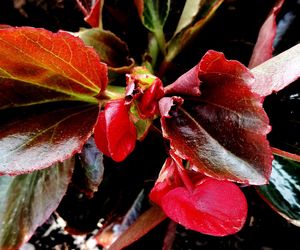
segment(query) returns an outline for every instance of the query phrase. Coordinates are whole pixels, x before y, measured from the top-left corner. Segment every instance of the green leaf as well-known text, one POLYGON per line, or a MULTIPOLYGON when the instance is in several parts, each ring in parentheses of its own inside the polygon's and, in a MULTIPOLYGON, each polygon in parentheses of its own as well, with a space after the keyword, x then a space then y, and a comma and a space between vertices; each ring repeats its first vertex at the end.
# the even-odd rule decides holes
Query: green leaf
POLYGON ((165 49, 165 39, 163 31, 163 28, 168 16, 170 8, 170 0, 135 0, 135 3, 137 7, 140 17, 144 26, 149 30, 154 33, 155 36, 160 48, 164 53, 165 49))
POLYGON ((186 0, 186 2, 185 4, 181 15, 176 29, 174 35, 175 36, 180 32, 191 24, 192 24, 197 15, 201 9, 205 1, 206 0, 186 0))
POLYGON ((158 29, 162 29, 168 16, 170 7, 170 0, 162 1, 164 0, 135 0, 135 3, 138 9, 140 17, 145 27, 149 29, 150 31, 154 32, 158 29))
POLYGON ((22 244, 29 240, 37 227, 47 220, 59 204, 66 191, 71 178, 74 165, 74 160, 71 158, 62 163, 58 163, 47 169, 40 171, 36 171, 30 174, 15 176, 17 177, 3 176, 0 177, 0 219, 1 226, 0 231, 0 249, 11 250, 19 249, 22 244))
MULTIPOLYGON (((197 15, 199 18, 196 22, 192 23, 190 22, 190 25, 186 26, 186 28, 182 29, 181 32, 177 32, 175 36, 169 41, 167 47, 166 64, 174 59, 181 50, 185 48, 188 44, 190 42, 196 37, 198 33, 202 28, 210 19, 224 0, 213 0, 211 1, 206 1, 204 6, 199 9, 200 13, 198 11, 197 15)), ((188 19, 191 21, 191 17, 188 19)))
POLYGON ((257 187, 258 192, 261 194, 264 199, 274 210, 296 226, 300 226, 300 163, 277 155, 275 155, 271 177, 268 185, 261 186, 257 187))
POLYGON ((134 60, 129 57, 129 51, 126 43, 122 41, 119 37, 109 31, 102 30, 98 29, 87 29, 79 32, 79 37, 83 40, 85 44, 93 47, 96 51, 100 57, 102 61, 108 65, 109 69, 113 71, 122 73, 127 72, 127 74, 134 65, 134 60))

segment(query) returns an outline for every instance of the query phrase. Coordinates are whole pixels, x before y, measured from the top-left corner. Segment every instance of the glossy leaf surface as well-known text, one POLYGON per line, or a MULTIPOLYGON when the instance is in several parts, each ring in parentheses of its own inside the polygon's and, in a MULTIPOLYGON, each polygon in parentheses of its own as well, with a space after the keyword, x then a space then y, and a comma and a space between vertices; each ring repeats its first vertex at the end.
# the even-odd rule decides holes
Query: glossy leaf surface
POLYGON ((14 175, 31 172, 40 169, 48 167, 56 162, 65 160, 77 152, 80 151, 85 142, 90 136, 93 130, 97 118, 98 110, 97 106, 79 102, 63 102, 63 103, 36 105, 32 107, 9 109, 1 112, 2 117, 0 123, 0 173, 5 174, 14 175))
POLYGON ((186 98, 183 106, 177 108, 169 113, 170 119, 166 116, 162 118, 162 123, 164 136, 170 139, 171 147, 198 169, 201 172, 216 179, 227 180, 258 185, 266 183, 271 171, 272 154, 266 136, 270 129, 268 125, 268 118, 262 107, 259 96, 251 92, 248 86, 253 80, 252 76, 246 67, 236 61, 229 61, 225 59, 223 54, 213 51, 209 51, 202 59, 199 65, 199 78, 201 82, 200 87, 201 95, 197 97, 186 98))
POLYGON ((62 163, 58 163, 45 170, 36 171, 32 173, 24 175, 20 175, 15 177, 5 176, 0 176, 0 219, 1 223, 0 234, 0 249, 13 250, 17 249, 31 237, 37 227, 44 223, 57 207, 59 204, 66 191, 71 178, 74 165, 74 160, 71 158, 62 163))
POLYGON ((249 64, 249 68, 252 68, 258 65, 271 58, 273 53, 273 44, 276 34, 276 29, 277 27, 276 22, 276 18, 284 2, 284 0, 277 0, 276 4, 275 4, 261 28, 259 32, 258 36, 249 64))
POLYGON ((87 29, 79 32, 79 37, 83 40, 85 44, 93 47, 96 51, 100 57, 102 61, 108 65, 109 69, 116 71, 126 71, 128 72, 133 65, 135 61, 131 58, 129 58, 129 53, 127 45, 119 38, 114 34, 108 31, 97 29, 87 29))
POLYGON ((94 50, 84 45, 82 41, 65 32, 52 33, 43 29, 26 28, 11 28, 0 30, 0 109, 1 115, 0 144, 1 160, 0 173, 5 174, 14 174, 27 173, 31 171, 48 167, 56 162, 64 160, 79 151, 92 132, 96 120, 98 109, 96 95, 107 86, 107 66, 101 63, 98 56, 94 50))
POLYGON ((98 148, 106 155, 110 157, 115 161, 119 162, 125 159, 134 149, 137 136, 136 133, 136 129, 134 125, 129 118, 128 110, 125 104, 125 99, 116 99, 118 100, 113 100, 107 103, 104 110, 100 112, 95 129, 95 141, 98 148))
POLYGON ((295 225, 300 226, 300 162, 293 161, 283 157, 275 155, 271 177, 268 185, 257 187, 258 191, 272 208, 281 215, 295 225))
POLYGON ((190 229, 206 234, 217 236, 223 236, 235 233, 241 229, 245 222, 247 214, 247 203, 243 194, 235 184, 228 182, 220 181, 210 178, 205 178, 196 184, 194 191, 190 191, 184 187, 177 187, 166 194, 162 199, 162 207, 166 215, 176 222, 190 229))

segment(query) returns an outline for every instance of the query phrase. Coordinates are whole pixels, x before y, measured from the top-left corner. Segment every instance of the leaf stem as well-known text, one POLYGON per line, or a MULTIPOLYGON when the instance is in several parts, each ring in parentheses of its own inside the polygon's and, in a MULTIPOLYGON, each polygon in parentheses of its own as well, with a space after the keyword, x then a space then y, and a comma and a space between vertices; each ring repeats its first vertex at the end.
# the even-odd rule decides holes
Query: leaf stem
POLYGON ((107 99, 111 100, 120 99, 125 97, 125 87, 109 85, 105 90, 100 96, 99 98, 102 99, 107 99))

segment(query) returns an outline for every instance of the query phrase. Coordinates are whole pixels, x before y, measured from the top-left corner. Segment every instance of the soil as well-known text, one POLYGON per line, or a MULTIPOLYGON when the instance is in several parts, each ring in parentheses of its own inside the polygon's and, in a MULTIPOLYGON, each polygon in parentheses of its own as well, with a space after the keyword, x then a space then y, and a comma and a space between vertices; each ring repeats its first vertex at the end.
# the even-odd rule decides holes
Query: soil
MULTIPOLYGON (((247 196, 249 207, 248 218, 244 228, 237 234, 221 238, 208 236, 185 229, 177 225, 174 241, 170 249, 177 250, 194 250, 198 249, 205 250, 288 250, 300 250, 300 242, 298 238, 300 234, 300 229, 289 223, 273 211, 258 195, 253 187, 244 187, 243 190, 247 196)), ((227 57, 237 59, 245 63, 248 61, 255 39, 258 30, 273 2, 269 0, 262 2, 258 0, 227 0, 214 21, 207 26, 201 36, 210 36, 214 31, 218 36, 206 42, 196 40, 195 45, 199 48, 198 52, 192 51, 185 52, 192 59, 184 66, 189 67, 208 49, 215 49, 224 51, 227 57), (236 24, 237 17, 243 25, 236 24), (255 21, 252 20, 255 15, 255 21)), ((97 224, 106 210, 99 212, 96 205, 104 201, 101 191, 93 199, 88 201, 80 196, 76 187, 71 186, 60 208, 60 213, 69 224, 83 232, 92 231, 88 234, 83 236, 72 236, 63 229, 64 222, 57 214, 53 214, 49 220, 39 228, 29 242, 21 249, 55 249, 59 250, 70 249, 102 249, 88 243, 97 228, 97 224), (89 204, 94 208, 88 211, 83 204, 89 204), (80 205, 75 208, 73 203, 81 201, 80 205), (72 209, 77 211, 72 213, 72 209)), ((88 27, 83 20, 83 15, 74 0, 0 0, 0 24, 8 24, 14 26, 25 26, 42 27, 54 31, 61 29, 72 31, 77 31, 79 27, 88 27)), ((166 221, 143 238, 126 249, 131 250, 147 250, 162 249, 165 232, 170 222, 166 221)), ((296 39, 285 39, 278 48, 278 52, 292 46, 296 39)), ((125 196, 123 200, 124 207, 122 212, 126 211, 133 197, 125 196)), ((118 189, 114 199, 118 200, 121 186, 111 188, 118 189)), ((140 189, 133 191, 134 195, 141 189, 140 182, 133 182, 140 189)), ((183 64, 180 57, 176 60, 176 64, 183 64)), ((118 181, 126 179, 121 173, 118 181)), ((125 189, 128 193, 132 192, 131 186, 125 189)), ((293 26, 290 33, 298 31, 293 26)), ((119 204, 111 201, 110 206, 119 204)), ((149 173, 139 173, 145 177, 149 173)), ((297 8, 295 13, 299 13, 299 4, 297 8)))

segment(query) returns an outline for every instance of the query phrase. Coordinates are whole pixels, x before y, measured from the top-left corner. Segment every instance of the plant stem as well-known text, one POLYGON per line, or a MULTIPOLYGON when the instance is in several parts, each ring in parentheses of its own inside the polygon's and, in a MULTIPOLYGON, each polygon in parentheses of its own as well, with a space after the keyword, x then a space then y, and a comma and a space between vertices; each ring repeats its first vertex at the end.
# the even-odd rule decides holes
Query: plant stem
POLYGON ((125 97, 125 87, 116 86, 110 85, 108 85, 106 89, 101 95, 104 99, 114 100, 115 99, 120 99, 125 97))

